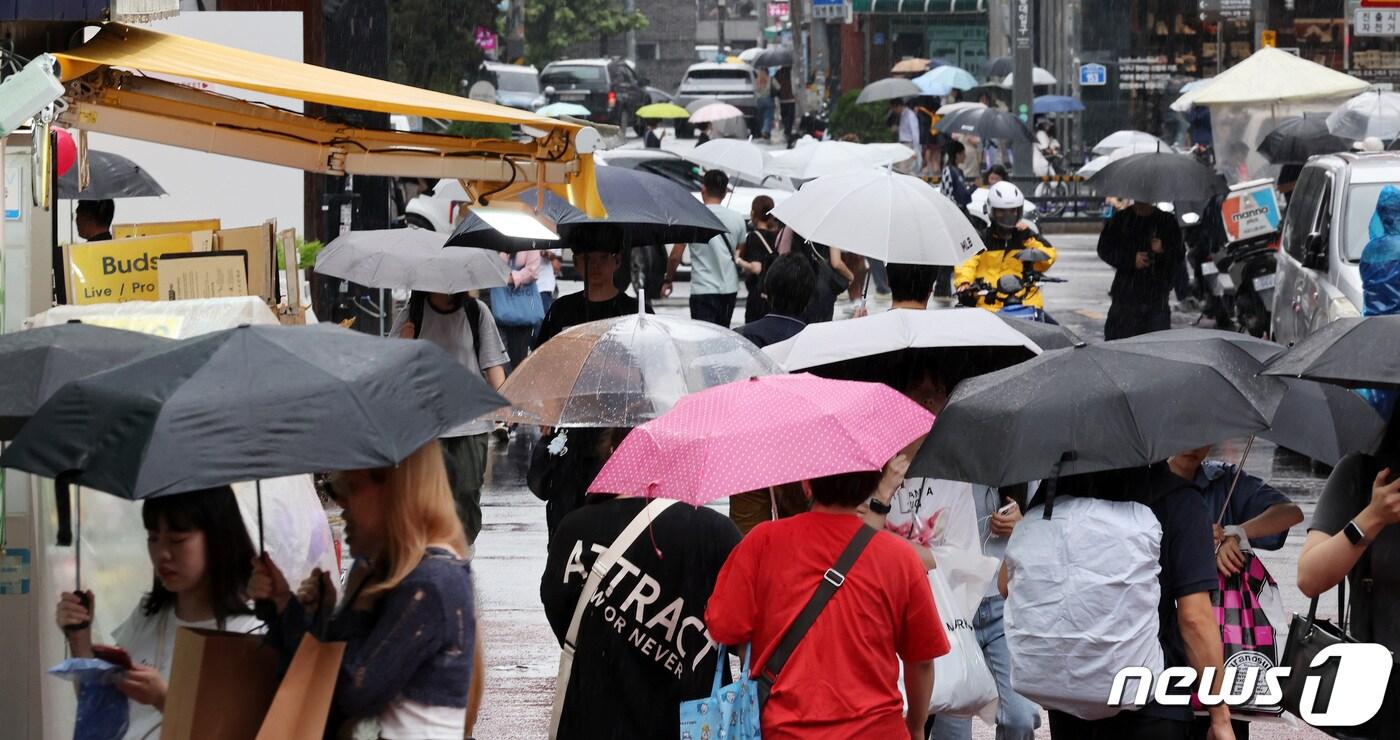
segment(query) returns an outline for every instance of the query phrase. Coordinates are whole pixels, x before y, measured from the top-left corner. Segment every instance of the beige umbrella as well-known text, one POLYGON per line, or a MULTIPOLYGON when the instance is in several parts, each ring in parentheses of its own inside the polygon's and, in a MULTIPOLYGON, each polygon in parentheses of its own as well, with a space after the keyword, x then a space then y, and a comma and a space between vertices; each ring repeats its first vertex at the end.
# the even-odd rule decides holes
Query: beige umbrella
POLYGON ((917 74, 929 70, 930 60, 922 58, 911 58, 902 59, 891 68, 891 74, 917 74))

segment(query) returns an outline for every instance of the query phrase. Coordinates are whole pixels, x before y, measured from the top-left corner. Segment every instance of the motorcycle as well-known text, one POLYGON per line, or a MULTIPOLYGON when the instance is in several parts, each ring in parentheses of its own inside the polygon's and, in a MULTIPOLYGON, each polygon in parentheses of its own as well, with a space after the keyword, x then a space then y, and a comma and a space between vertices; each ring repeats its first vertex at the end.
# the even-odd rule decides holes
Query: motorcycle
POLYGON ((999 315, 1057 325, 1057 321, 1042 308, 1026 304, 1024 299, 1039 291, 1041 283, 1066 283, 1066 279, 1049 277, 1034 268, 1035 264, 1049 259, 1049 255, 1038 249, 1024 249, 1014 256, 1024 264, 1022 276, 1002 275, 994 286, 981 278, 976 279, 969 287, 957 295, 962 306, 977 307, 979 298, 1000 306, 996 311, 999 315))
POLYGON ((1212 320, 1218 329, 1233 330, 1234 298, 1233 289, 1227 291, 1220 277, 1220 267, 1212 260, 1217 241, 1208 224, 1213 222, 1206 218, 1213 206, 1218 216, 1218 204, 1207 204, 1203 214, 1185 213, 1180 218, 1181 229, 1191 278, 1189 292, 1199 304, 1203 316, 1212 320))
POLYGON ((1234 320, 1240 330, 1256 337, 1265 337, 1271 325, 1271 310, 1276 282, 1276 253, 1278 249, 1277 234, 1227 244, 1210 256, 1217 270, 1219 280, 1230 294, 1234 320))

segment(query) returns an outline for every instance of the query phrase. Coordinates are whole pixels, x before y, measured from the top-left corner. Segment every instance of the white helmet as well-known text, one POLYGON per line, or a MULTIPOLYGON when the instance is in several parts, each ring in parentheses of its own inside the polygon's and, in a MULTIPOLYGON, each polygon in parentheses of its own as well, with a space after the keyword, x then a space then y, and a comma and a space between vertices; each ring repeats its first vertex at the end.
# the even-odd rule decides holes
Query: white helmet
POLYGON ((1023 207, 1025 200, 1024 196, 1020 189, 1010 182, 1002 181, 991 186, 988 193, 987 204, 989 209, 1015 209, 1019 210, 1023 207))

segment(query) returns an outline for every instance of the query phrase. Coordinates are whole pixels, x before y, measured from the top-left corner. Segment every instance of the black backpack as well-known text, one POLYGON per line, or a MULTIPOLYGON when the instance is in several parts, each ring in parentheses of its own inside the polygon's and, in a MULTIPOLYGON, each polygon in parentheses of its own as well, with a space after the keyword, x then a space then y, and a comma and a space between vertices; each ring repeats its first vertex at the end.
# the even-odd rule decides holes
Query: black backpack
MULTIPOLYGON (((468 295, 462 298, 462 310, 466 313, 471 331, 474 355, 479 357, 480 347, 480 335, 479 328, 481 313, 481 306, 478 300, 468 295)), ((413 291, 409 301, 409 320, 414 327, 414 339, 418 338, 421 332, 427 297, 426 293, 419 291, 413 291)))

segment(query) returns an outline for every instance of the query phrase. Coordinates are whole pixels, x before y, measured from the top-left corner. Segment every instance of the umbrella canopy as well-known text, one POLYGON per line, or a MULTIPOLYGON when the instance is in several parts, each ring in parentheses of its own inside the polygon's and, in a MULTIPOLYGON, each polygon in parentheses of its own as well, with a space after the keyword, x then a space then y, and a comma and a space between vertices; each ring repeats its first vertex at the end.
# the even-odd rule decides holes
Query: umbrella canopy
POLYGON ((597 321, 569 328, 539 347, 512 373, 500 390, 512 404, 494 415, 502 420, 557 427, 633 427, 659 417, 688 394, 729 382, 782 372, 777 365, 744 337, 714 324, 686 319, 648 315, 633 315, 597 321))
POLYGON ((639 108, 636 113, 638 118, 662 119, 686 119, 691 114, 686 109, 673 103, 652 103, 639 108))
POLYGON ((742 50, 738 55, 739 59, 744 63, 752 65, 757 56, 765 51, 765 49, 760 47, 752 47, 742 50))
POLYGON ((761 181, 765 176, 768 157, 755 143, 737 139, 712 139, 692 150, 687 157, 690 161, 707 169, 719 169, 731 175, 738 175, 753 181, 761 181))
POLYGON ((0 440, 11 440, 22 426, 54 392, 69 382, 106 370, 167 344, 170 340, 148 334, 77 323, 71 323, 33 329, 0 335, 0 440))
POLYGON ((432 342, 380 338, 323 324, 313 327, 244 326, 173 343, 113 369, 67 384, 43 405, 0 458, 0 465, 50 477, 66 476, 72 482, 132 500, 309 472, 391 466, 439 435, 507 403, 481 380, 432 342))
POLYGON ((1099 195, 1131 199, 1140 202, 1203 202, 1227 189, 1212 170, 1189 155, 1170 153, 1140 153, 1110 162, 1088 180, 1088 185, 1099 195))
POLYGON ((1369 83, 1277 48, 1265 47, 1213 78, 1208 85, 1184 94, 1170 105, 1173 110, 1184 112, 1194 105, 1242 104, 1342 98, 1362 92, 1370 87, 1369 83))
POLYGON ((730 104, 717 102, 704 106, 690 115, 690 123, 708 123, 744 117, 744 112, 730 104))
POLYGON ((945 104, 938 108, 935 114, 939 116, 946 116, 960 111, 981 108, 987 108, 986 104, 978 102, 961 101, 959 102, 945 104))
POLYGON ((79 190, 79 168, 73 166, 59 178, 57 186, 58 198, 63 199, 78 199, 97 200, 136 197, 151 197, 162 196, 167 193, 150 174, 131 160, 121 155, 105 151, 89 150, 87 157, 87 165, 89 173, 89 180, 87 189, 79 190))
POLYGON ((940 96, 948 95, 953 90, 969 90, 978 85, 975 77, 965 70, 952 66, 942 66, 931 70, 917 77, 913 81, 925 95, 940 96))
POLYGON ((979 108, 969 108, 953 112, 943 117, 938 124, 938 129, 944 133, 971 135, 985 139, 1004 140, 1025 140, 1034 139, 1030 129, 1016 116, 1000 109, 983 106, 979 108))
POLYGON ((918 178, 885 170, 869 170, 818 178, 775 207, 773 215, 806 239, 861 255, 895 263, 937 265, 957 265, 986 248, 972 224, 955 204, 932 186, 918 178))
POLYGON ((1338 319, 1302 339, 1285 353, 1272 360, 1264 372, 1268 375, 1297 377, 1352 388, 1400 388, 1400 314, 1338 319))
POLYGON ((915 97, 923 94, 918 86, 908 78, 885 78, 871 83, 863 88, 857 99, 857 103, 869 103, 901 98, 915 97))
MULTIPOLYGON (((596 175, 598 190, 608 216, 600 219, 590 218, 550 191, 544 193, 542 215, 554 222, 561 239, 551 243, 554 247, 581 250, 619 250, 630 246, 698 242, 703 242, 724 231, 723 224, 685 188, 666 178, 646 172, 618 167, 598 167, 596 175)), ((474 213, 460 223, 446 242, 447 246, 474 247, 511 253, 540 248, 536 241, 504 236, 474 213)), ((530 189, 518 196, 519 201, 530 207, 536 204, 536 190, 530 189)))
POLYGON ((995 347, 1004 350, 1015 361, 1023 361, 1039 354, 1040 347, 989 311, 937 311, 896 309, 846 321, 810 324, 792 338, 763 348, 784 370, 791 372, 906 349, 995 347))
POLYGON ((1125 147, 1111 150, 1106 154, 1095 156, 1077 171, 1078 176, 1087 178, 1100 171, 1110 163, 1136 154, 1155 153, 1169 151, 1169 149, 1163 149, 1160 144, 1156 144, 1144 141, 1125 147))
POLYGON ((775 46, 765 48, 755 55, 750 63, 755 67, 782 67, 791 66, 794 62, 794 55, 791 47, 785 46, 775 46))
POLYGON ((1120 130, 1101 139, 1092 149, 1093 154, 1105 155, 1124 148, 1140 147, 1150 151, 1169 152, 1174 151, 1171 146, 1159 138, 1145 132, 1133 130, 1120 130))
POLYGON ((1044 95, 1033 98, 1033 114, 1050 114, 1082 112, 1085 108, 1083 103, 1076 98, 1070 96, 1056 95, 1044 95))
MULTIPOLYGON (((1047 70, 1038 66, 1033 68, 1032 73, 1032 86, 1045 86, 1057 84, 1058 80, 1047 70)), ((1000 84, 1001 88, 1010 89, 1014 87, 1014 71, 1006 75, 1000 84)))
POLYGON ((841 473, 878 470, 905 446, 927 432, 934 418, 926 410, 884 384, 822 379, 808 374, 771 376, 736 382, 685 397, 671 412, 634 430, 620 445, 589 488, 589 492, 672 498, 698 505, 746 491, 841 473))
POLYGON ((401 229, 352 231, 334 239, 316 257, 315 272, 374 288, 414 290, 452 294, 507 285, 510 269, 496 254, 482 250, 444 249, 445 239, 441 233, 422 229, 401 229))
POLYGON ((591 115, 591 111, 584 106, 578 104, 565 102, 556 102, 543 106, 536 111, 536 114, 551 117, 568 116, 579 117, 586 117, 591 115))
POLYGON ((896 75, 907 74, 918 74, 927 71, 930 67, 930 59, 916 58, 911 57, 902 59, 891 68, 891 73, 896 75))
POLYGON ((913 150, 901 144, 880 145, 824 140, 773 154, 769 157, 766 169, 766 174, 786 176, 805 180, 824 176, 864 171, 895 164, 914 156, 913 150))
POLYGON ((1007 56, 990 59, 983 67, 983 73, 988 79, 1002 78, 1013 73, 1015 66, 1014 58, 1007 56))
POLYGON ((1213 77, 1209 78, 1199 79, 1188 81, 1179 88, 1179 93, 1188 93, 1203 89, 1209 85, 1214 81, 1213 77))
POLYGON ((1286 119, 1266 135, 1257 150, 1272 164, 1305 163, 1311 156, 1347 151, 1350 147, 1349 142, 1331 133, 1328 128, 1328 122, 1326 118, 1301 116, 1286 119))
POLYGON ((1326 118, 1328 130, 1337 136, 1352 139, 1361 139, 1373 137, 1388 141, 1400 135, 1400 94, 1387 91, 1376 90, 1366 92, 1347 101, 1326 118))
POLYGON ((968 481, 991 486, 1001 486, 1065 475, 1144 465, 1167 459, 1180 451, 1266 430, 1278 404, 1282 387, 1255 376, 1259 363, 1249 352, 1226 341, 1200 343, 1119 345, 1103 343, 1046 352, 1027 362, 961 382, 957 387, 909 469, 908 476, 968 481))
POLYGON ((1083 340, 1071 331, 1060 325, 1012 317, 996 312, 995 316, 1014 329, 1031 340, 1043 350, 1062 349, 1084 344, 1083 340))
POLYGON ((692 115, 707 106, 717 104, 722 102, 717 98, 708 96, 695 99, 685 105, 684 108, 692 115))

